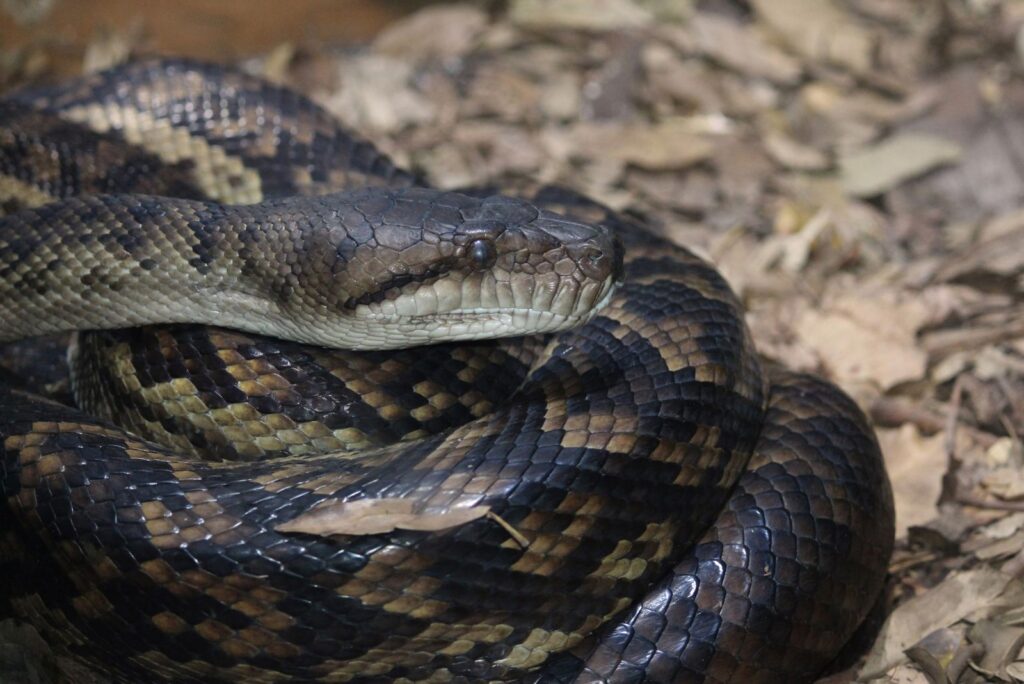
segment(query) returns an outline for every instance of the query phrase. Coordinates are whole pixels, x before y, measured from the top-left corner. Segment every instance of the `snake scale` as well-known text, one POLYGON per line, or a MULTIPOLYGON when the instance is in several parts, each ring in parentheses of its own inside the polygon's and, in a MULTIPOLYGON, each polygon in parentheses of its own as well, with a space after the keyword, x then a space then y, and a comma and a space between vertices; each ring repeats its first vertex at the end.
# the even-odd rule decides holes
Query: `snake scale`
POLYGON ((880 593, 893 540, 893 504, 877 444, 864 416, 839 389, 810 376, 762 367, 732 291, 710 264, 568 189, 540 188, 524 200, 427 189, 307 99, 240 72, 180 59, 133 64, 0 100, 0 335, 7 340, 78 327, 69 356, 76 409, 13 386, 0 388, 0 601, 4 613, 29 622, 57 649, 117 681, 558 682, 793 682, 814 679, 850 637, 880 593), (417 349, 327 350, 324 346, 404 346, 440 341, 417 349), (455 343, 452 339, 518 332, 518 337, 455 343), (308 312, 346 316, 344 331, 308 312), (196 320, 180 313, 186 305, 206 309, 196 320))

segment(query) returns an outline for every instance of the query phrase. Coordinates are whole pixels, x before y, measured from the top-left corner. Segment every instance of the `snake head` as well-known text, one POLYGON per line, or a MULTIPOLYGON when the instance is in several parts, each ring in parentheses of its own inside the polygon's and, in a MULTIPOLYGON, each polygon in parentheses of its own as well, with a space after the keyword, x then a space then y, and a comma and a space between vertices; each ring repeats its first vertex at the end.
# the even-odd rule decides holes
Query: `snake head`
POLYGON ((322 283, 318 290, 325 294, 318 307, 332 312, 331 323, 318 323, 324 336, 319 343, 350 348, 395 348, 450 341, 532 334, 562 330, 584 323, 607 301, 622 275, 622 247, 608 230, 536 208, 526 201, 499 196, 479 198, 427 189, 365 189, 336 198, 341 228, 330 231, 332 244, 331 283, 322 283))

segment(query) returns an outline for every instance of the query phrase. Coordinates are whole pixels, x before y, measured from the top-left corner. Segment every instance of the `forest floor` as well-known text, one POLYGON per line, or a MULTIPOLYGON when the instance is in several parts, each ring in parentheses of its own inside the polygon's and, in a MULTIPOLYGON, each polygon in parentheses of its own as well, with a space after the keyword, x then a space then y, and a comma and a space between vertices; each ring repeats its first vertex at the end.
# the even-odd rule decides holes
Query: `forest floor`
MULTIPOLYGON (((512 0, 499 9, 437 3, 388 25, 365 46, 288 42, 240 62, 246 69, 305 91, 396 159, 440 187, 488 184, 511 187, 526 179, 571 186, 611 206, 645 218, 655 229, 716 262, 743 300, 758 347, 767 358, 827 376, 848 391, 874 420, 890 473, 897 506, 897 548, 891 563, 888 619, 863 662, 828 681, 929 682, 1024 681, 1024 314, 1024 2, 1009 0, 560 0, 512 0)), ((103 34, 74 60, 49 58, 45 45, 0 49, 0 89, 47 78, 57 70, 98 69, 148 51, 144 30, 103 34)), ((6 623, 0 658, 32 640, 22 629, 6 623)))

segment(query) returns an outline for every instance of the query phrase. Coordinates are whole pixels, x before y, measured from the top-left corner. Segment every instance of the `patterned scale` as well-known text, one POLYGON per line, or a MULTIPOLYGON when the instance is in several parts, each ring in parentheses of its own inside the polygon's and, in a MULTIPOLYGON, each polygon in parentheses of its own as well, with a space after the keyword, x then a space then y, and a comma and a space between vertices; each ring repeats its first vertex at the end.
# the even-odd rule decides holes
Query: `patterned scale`
MULTIPOLYGON (((286 681, 790 682, 811 680, 846 642, 880 591, 894 534, 892 502, 876 441, 856 406, 831 384, 777 371, 766 382, 736 299, 720 275, 705 262, 573 192, 542 188, 530 201, 614 229, 626 246, 626 279, 607 307, 583 327, 547 339, 502 341, 394 352, 333 352, 255 336, 192 326, 81 334, 73 358, 75 392, 89 415, 9 388, 0 390, 0 571, 12 581, 2 591, 5 611, 32 622, 55 647, 124 681, 286 681), (479 509, 488 515, 439 531, 394 530, 326 535, 277 529, 327 505, 346 513, 379 501, 404 503, 423 520, 479 509)), ((308 192, 348 183, 408 184, 414 181, 302 97, 238 73, 180 60, 132 65, 12 100, 108 140, 121 159, 150 154, 168 171, 168 189, 185 174, 198 196, 237 201, 308 192)), ((20 195, 29 204, 62 195, 64 189, 19 170, 20 195)), ((85 173, 69 193, 96 187, 85 173)), ((11 149, 1 125, 0 150, 11 149)))

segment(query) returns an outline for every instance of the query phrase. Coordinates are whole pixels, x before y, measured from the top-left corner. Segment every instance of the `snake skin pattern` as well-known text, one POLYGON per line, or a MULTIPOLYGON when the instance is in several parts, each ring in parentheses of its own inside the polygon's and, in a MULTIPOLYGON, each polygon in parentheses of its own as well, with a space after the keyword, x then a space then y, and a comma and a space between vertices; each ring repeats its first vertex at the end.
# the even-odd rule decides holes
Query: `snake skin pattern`
MULTIPOLYGON (((120 681, 563 682, 792 682, 813 680, 850 636, 880 591, 893 539, 893 502, 874 435, 855 405, 827 382, 779 371, 763 373, 736 299, 718 272, 698 258, 573 192, 542 188, 530 203, 613 229, 626 248, 625 282, 587 324, 555 335, 394 351, 328 351, 250 334, 191 326, 80 334, 72 356, 75 392, 88 414, 10 387, 0 391, 0 571, 9 581, 0 591, 3 611, 32 623, 55 647, 120 681), (345 521, 379 502, 401 503, 419 522, 474 511, 487 513, 439 530, 354 531, 345 521), (343 523, 340 533, 297 531, 288 524, 310 519, 312 511, 334 511, 343 523)), ((237 203, 332 191, 343 185, 405 186, 415 182, 299 96, 235 72, 180 60, 130 65, 52 89, 15 95, 6 106, 37 109, 0 124, 0 179, 12 210, 83 192, 121 190, 105 173, 146 183, 142 191, 237 203), (9 121, 49 121, 44 135, 9 121)))

